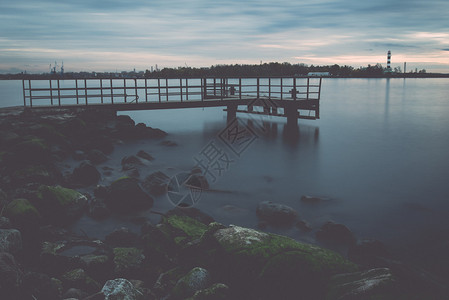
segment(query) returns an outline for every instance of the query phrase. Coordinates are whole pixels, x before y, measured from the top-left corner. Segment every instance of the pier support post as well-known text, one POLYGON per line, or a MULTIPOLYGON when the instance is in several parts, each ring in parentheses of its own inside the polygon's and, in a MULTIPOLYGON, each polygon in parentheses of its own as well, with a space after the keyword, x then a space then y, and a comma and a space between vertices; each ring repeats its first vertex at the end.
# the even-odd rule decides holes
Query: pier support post
POLYGON ((237 106, 236 104, 228 104, 227 107, 227 123, 229 123, 233 121, 236 118, 237 106))
POLYGON ((287 107, 283 110, 285 110, 285 115, 287 118, 287 126, 297 126, 298 115, 298 111, 296 107, 287 107))

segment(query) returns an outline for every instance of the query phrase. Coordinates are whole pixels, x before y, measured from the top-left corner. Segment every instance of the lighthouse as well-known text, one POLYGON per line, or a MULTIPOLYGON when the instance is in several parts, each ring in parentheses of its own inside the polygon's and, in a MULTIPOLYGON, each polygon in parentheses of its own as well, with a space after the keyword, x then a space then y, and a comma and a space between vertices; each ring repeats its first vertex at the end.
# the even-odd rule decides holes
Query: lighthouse
POLYGON ((387 54, 387 67, 386 72, 390 73, 391 71, 391 51, 389 50, 387 54))

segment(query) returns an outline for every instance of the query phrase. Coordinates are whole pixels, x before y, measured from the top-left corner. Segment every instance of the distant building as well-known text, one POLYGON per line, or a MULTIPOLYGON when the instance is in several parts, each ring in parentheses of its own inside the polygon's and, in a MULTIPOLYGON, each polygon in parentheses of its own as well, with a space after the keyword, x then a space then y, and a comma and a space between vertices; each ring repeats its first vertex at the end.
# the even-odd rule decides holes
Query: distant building
POLYGON ((309 72, 307 75, 307 76, 312 77, 325 77, 330 76, 330 72, 309 72))

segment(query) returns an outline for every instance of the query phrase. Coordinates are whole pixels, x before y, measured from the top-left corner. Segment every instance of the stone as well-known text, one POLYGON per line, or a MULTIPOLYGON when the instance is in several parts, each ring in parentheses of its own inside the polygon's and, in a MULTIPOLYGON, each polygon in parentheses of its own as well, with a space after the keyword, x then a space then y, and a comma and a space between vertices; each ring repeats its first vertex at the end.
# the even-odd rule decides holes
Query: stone
POLYGON ((86 273, 84 269, 78 268, 80 269, 75 269, 70 271, 63 274, 61 278, 65 288, 77 288, 81 290, 85 291, 89 293, 95 293, 100 289, 100 285, 86 273))
POLYGON ((2 216, 0 216, 0 229, 11 229, 12 227, 11 223, 9 219, 9 218, 2 216))
POLYGON ((205 268, 195 267, 188 273, 180 279, 179 279, 174 288, 171 295, 178 299, 184 299, 194 295, 198 291, 202 290, 208 287, 211 283, 211 277, 210 273, 205 268))
POLYGON ((142 150, 141 150, 137 153, 137 157, 145 159, 149 161, 155 160, 153 159, 155 158, 148 153, 142 150))
POLYGON ((107 207, 115 212, 122 213, 138 212, 139 211, 149 209, 153 206, 153 199, 149 195, 144 192, 138 183, 137 180, 129 177, 123 177, 113 182, 110 186, 110 192, 106 200, 107 207))
POLYGON ((129 156, 127 156, 123 157, 121 161, 122 169, 123 171, 127 171, 137 167, 143 165, 141 159, 133 155, 129 156))
POLYGON ((19 231, 15 229, 0 229, 0 252, 7 252, 13 254, 13 255, 19 253, 22 249, 22 237, 20 231, 19 231))
POLYGON ((222 283, 217 283, 205 289, 201 290, 200 290, 196 292, 195 293, 191 299, 194 300, 224 300, 229 299, 229 287, 226 285, 222 283))
POLYGON ((82 213, 86 210, 88 201, 84 195, 75 190, 58 186, 49 186, 43 185, 38 188, 38 190, 36 194, 37 198, 34 202, 45 219, 52 223, 64 225, 72 222, 82 215, 82 213))
POLYGON ((358 264, 363 266, 370 267, 381 266, 384 258, 390 258, 391 256, 385 245, 381 242, 377 240, 363 240, 359 241, 348 249, 348 258, 352 261, 358 264))
POLYGON ((167 147, 174 147, 179 145, 175 142, 167 140, 163 141, 160 144, 167 147))
POLYGON ((89 160, 94 165, 103 163, 107 161, 108 159, 108 157, 101 151, 97 149, 91 149, 87 154, 87 160, 89 160))
POLYGON ((108 209, 104 199, 94 198, 89 203, 89 208, 88 213, 90 217, 97 220, 101 220, 106 218, 110 216, 112 212, 108 209))
POLYGON ((61 287, 58 281, 51 278, 47 275, 42 273, 30 272, 25 274, 22 281, 23 281, 21 288, 25 294, 30 298, 27 299, 34 299, 30 297, 33 297, 36 299, 40 299, 57 300, 61 299, 61 287))
POLYGON ((72 179, 77 183, 81 184, 85 186, 88 186, 96 184, 100 180, 101 176, 100 172, 96 169, 97 168, 90 163, 91 162, 83 161, 78 167, 74 169, 72 175, 72 179))
POLYGON ((395 283, 393 275, 389 268, 379 268, 366 271, 344 274, 339 274, 332 277, 330 283, 326 299, 350 300, 365 299, 397 299, 394 289, 395 289, 395 283))
POLYGON ((279 203, 275 203, 270 201, 264 201, 259 203, 256 212, 258 217, 262 220, 273 226, 289 226, 293 225, 297 218, 297 212, 292 208, 288 206, 279 203))
POLYGON ((79 289, 74 288, 70 288, 64 293, 63 298, 64 299, 71 299, 69 298, 76 299, 83 299, 87 297, 88 295, 87 293, 79 289))
POLYGON ((103 287, 101 291, 104 294, 105 300, 137 300, 142 299, 143 296, 141 292, 136 289, 131 282, 126 279, 119 278, 112 280, 108 280, 103 287))
POLYGON ((30 163, 34 164, 39 163, 47 163, 51 160, 51 156, 50 149, 47 143, 43 139, 35 137, 28 137, 28 138, 14 146, 11 152, 10 163, 17 164, 26 164, 30 163))
POLYGON ((112 259, 108 256, 104 254, 89 254, 80 256, 80 262, 82 263, 83 267, 94 279, 99 280, 104 280, 108 278, 113 271, 113 264, 112 259))
POLYGON ((179 267, 175 267, 159 275, 153 287, 153 290, 158 297, 161 298, 165 296, 170 293, 170 292, 174 287, 178 281, 178 280, 184 276, 186 271, 183 268, 179 267))
POLYGON ((166 193, 167 191, 167 186, 170 179, 167 175, 160 171, 158 171, 153 173, 146 177, 142 185, 145 190, 153 195, 158 196, 166 193))
POLYGON ((143 264, 145 259, 145 257, 142 250, 136 248, 128 247, 122 247, 118 248, 114 248, 113 251, 114 256, 113 260, 114 264, 114 273, 119 276, 135 278, 139 278, 143 274, 145 268, 143 264))
POLYGON ((20 285, 22 278, 23 274, 21 269, 19 265, 11 254, 3 252, 0 252, 0 296, 2 296, 2 299, 17 299, 18 297, 20 285))
POLYGON ((113 231, 112 233, 108 234, 105 238, 105 243, 114 247, 134 247, 139 245, 140 243, 140 237, 135 233, 130 231, 129 228, 123 227, 113 231))
POLYGON ((5 214, 10 220, 13 225, 20 229, 31 230, 36 229, 41 221, 41 216, 36 207, 31 204, 27 199, 19 198, 21 199, 15 199, 7 205, 5 210, 5 214))
POLYGON ((326 222, 316 233, 316 238, 320 241, 327 243, 336 244, 349 245, 353 245, 356 243, 356 239, 352 232, 345 225, 332 222, 326 222))

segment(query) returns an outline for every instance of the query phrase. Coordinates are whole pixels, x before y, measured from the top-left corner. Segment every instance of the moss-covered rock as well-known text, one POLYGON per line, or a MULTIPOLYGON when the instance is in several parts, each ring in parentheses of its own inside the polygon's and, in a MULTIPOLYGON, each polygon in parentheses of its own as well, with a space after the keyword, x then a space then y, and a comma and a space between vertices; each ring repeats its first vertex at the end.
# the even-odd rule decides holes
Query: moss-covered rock
POLYGON ((82 194, 75 190, 66 188, 59 186, 50 186, 42 185, 37 190, 35 203, 42 215, 52 223, 61 224, 67 224, 73 221, 83 213, 87 206, 87 198, 82 194))
POLYGON ((145 257, 143 254, 143 250, 135 248, 114 248, 113 251, 114 256, 113 260, 114 264, 114 273, 118 276, 126 277, 131 278, 138 278, 144 273, 145 269, 144 263, 145 257))
POLYGON ((9 156, 10 163, 15 164, 42 163, 46 163, 50 161, 51 157, 50 148, 45 140, 37 137, 31 136, 26 136, 22 142, 16 144, 12 149, 8 156, 9 156))
POLYGON ((202 290, 206 288, 210 285, 211 281, 211 276, 209 272, 205 269, 198 267, 196 267, 191 270, 184 276, 180 279, 179 279, 174 288, 171 295, 176 299, 184 299, 192 296, 198 291, 202 290))
POLYGON ((47 166, 42 164, 36 165, 30 165, 24 166, 20 168, 13 172, 12 177, 12 183, 16 186, 31 183, 50 184, 55 183, 56 179, 52 172, 47 166))
POLYGON ((197 291, 193 296, 187 300, 222 300, 229 299, 229 287, 226 285, 221 283, 217 283, 205 289, 197 291))
POLYGON ((74 287, 90 293, 94 293, 100 290, 101 286, 93 279, 82 269, 75 269, 63 274, 62 279, 63 284, 66 289, 74 287))
POLYGON ((12 201, 6 206, 5 211, 5 215, 9 218, 13 225, 20 229, 32 229, 38 227, 41 220, 41 216, 37 209, 26 199, 20 198, 21 199, 16 199, 12 201))

